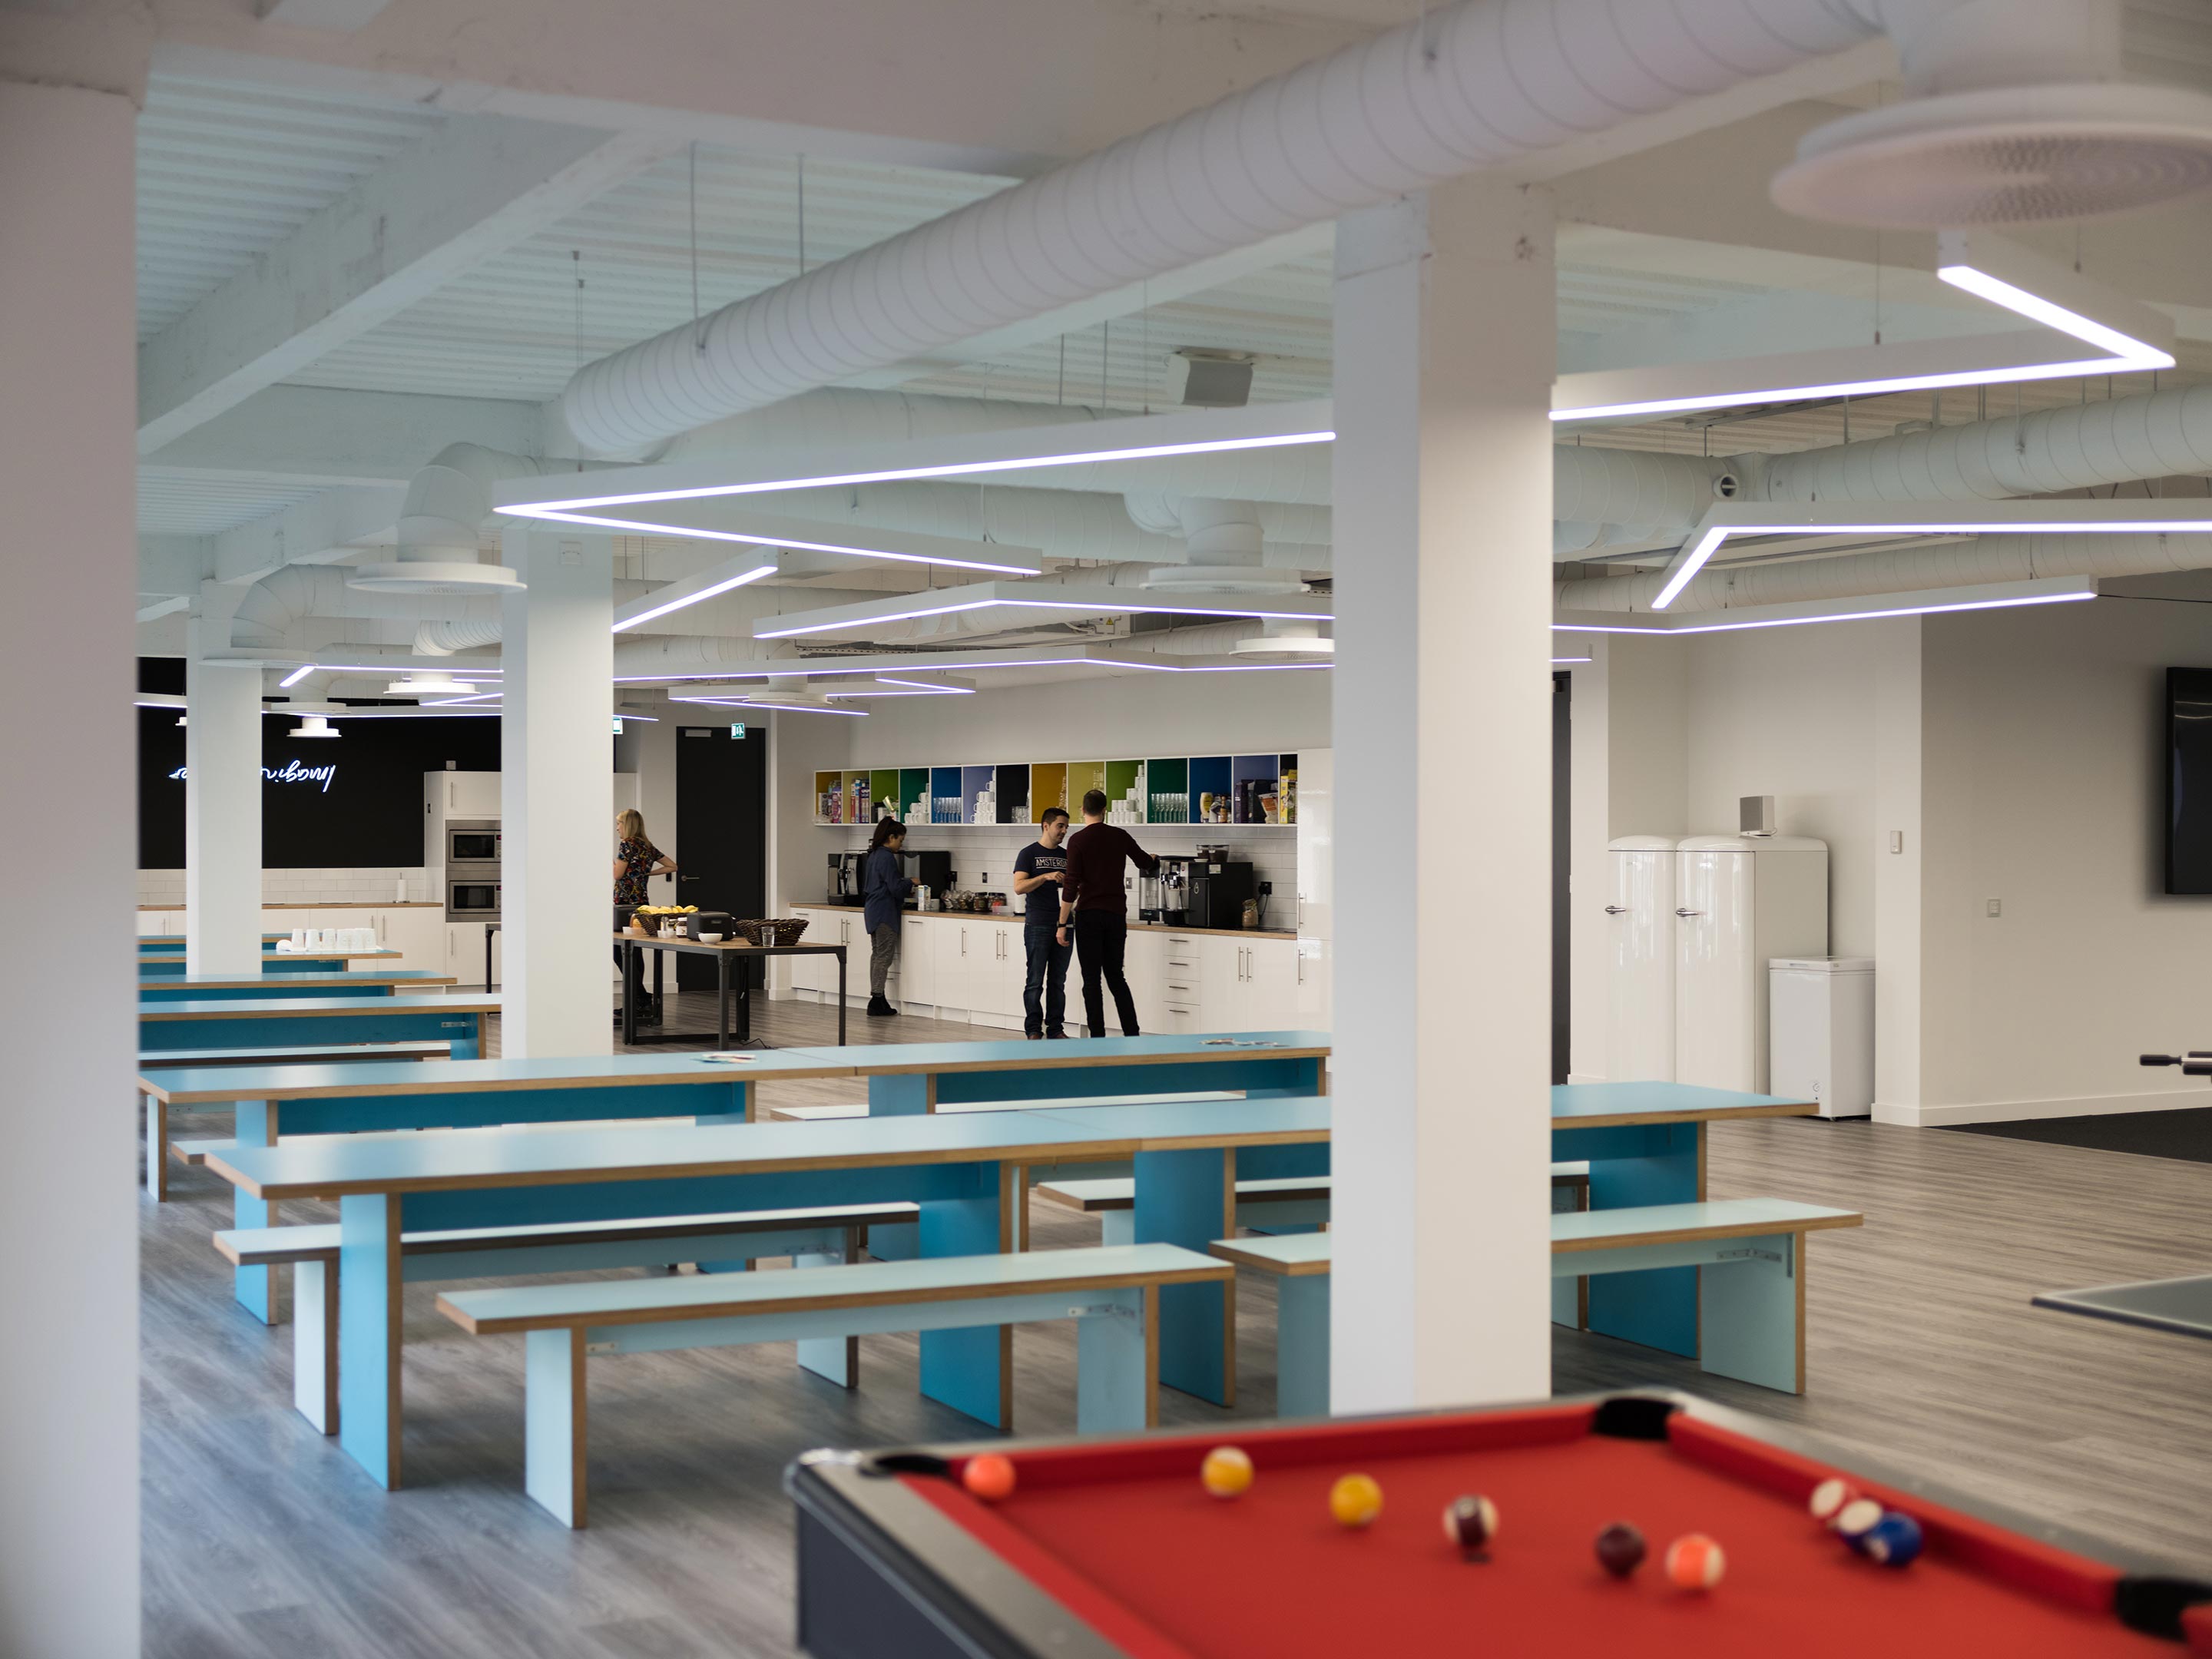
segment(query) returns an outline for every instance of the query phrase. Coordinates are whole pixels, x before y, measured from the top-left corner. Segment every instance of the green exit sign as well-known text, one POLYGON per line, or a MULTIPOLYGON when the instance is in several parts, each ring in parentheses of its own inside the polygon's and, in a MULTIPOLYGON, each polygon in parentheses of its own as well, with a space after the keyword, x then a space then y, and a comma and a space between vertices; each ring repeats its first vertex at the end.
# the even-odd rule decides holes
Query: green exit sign
POLYGON ((746 727, 744 723, 732 723, 729 728, 730 735, 732 739, 744 740, 746 736, 746 727))

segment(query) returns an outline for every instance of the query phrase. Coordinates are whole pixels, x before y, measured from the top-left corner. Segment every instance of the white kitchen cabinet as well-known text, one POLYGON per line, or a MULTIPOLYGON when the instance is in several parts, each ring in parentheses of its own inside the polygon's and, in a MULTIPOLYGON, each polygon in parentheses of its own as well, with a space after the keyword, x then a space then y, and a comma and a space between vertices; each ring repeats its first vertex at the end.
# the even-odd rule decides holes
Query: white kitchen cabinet
MULTIPOLYGON (((368 925, 374 929, 382 948, 399 951, 399 958, 376 965, 409 970, 443 971, 447 925, 442 908, 416 906, 397 906, 368 913, 368 925)), ((474 971, 462 977, 463 984, 481 984, 483 974, 482 954, 479 950, 474 971)), ((481 925, 473 929, 481 945, 481 925)))
MULTIPOLYGON (((1297 1000, 1298 942, 1293 939, 1256 939, 1244 945, 1245 976, 1243 985, 1243 1029, 1257 1030, 1295 1029, 1297 1000)), ((1301 786, 1304 781, 1302 756, 1301 786)))
MULTIPOLYGON (((483 927, 482 922, 440 922, 443 956, 440 970, 454 977, 461 988, 484 988, 485 959, 483 927)), ((492 934, 492 976, 495 983, 503 982, 503 931, 492 934)), ((620 972, 612 963, 611 945, 608 955, 610 978, 618 984, 620 972)), ((441 919, 441 911, 423 910, 417 914, 441 919)))
MULTIPOLYGON (((1168 1024, 1170 968, 1168 936, 1156 932, 1133 930, 1127 935, 1124 959, 1125 971, 1136 1003, 1140 1029, 1146 1031, 1164 1030, 1168 1024)), ((1080 964, 1072 960, 1069 975, 1070 1022, 1079 1025, 1087 1017, 1082 1011, 1080 964)), ((1115 1014, 1109 1012, 1109 1030, 1118 1030, 1115 1014)))
POLYGON ((1297 828, 1296 860, 1297 891, 1293 925, 1300 936, 1328 941, 1334 939, 1334 777, 1333 749, 1299 750, 1296 805, 1297 828))
POLYGON ((1297 957, 1294 969, 1294 1018, 1284 1024, 1283 1029, 1328 1031, 1333 1029, 1333 940, 1303 936, 1294 942, 1297 957))
POLYGON ((498 772, 455 770, 433 775, 443 786, 443 817, 472 819, 497 818, 501 815, 501 775, 498 772))
MULTIPOLYGON (((925 919, 921 914, 902 916, 900 951, 893 975, 899 989, 894 1006, 917 1005, 933 1007, 939 1000, 933 957, 934 931, 942 925, 925 919)), ((856 983, 866 986, 866 964, 860 964, 860 973, 856 983)), ((834 972, 835 963, 829 963, 834 972)))

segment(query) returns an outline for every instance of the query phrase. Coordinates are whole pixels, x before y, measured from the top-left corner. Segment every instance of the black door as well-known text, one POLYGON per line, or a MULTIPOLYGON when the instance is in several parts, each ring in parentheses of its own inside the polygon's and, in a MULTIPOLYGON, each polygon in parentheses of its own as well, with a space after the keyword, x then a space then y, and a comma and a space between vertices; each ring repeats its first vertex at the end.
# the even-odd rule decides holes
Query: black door
MULTIPOLYGON (((766 908, 767 793, 765 734, 757 726, 748 726, 745 738, 732 738, 726 726, 682 726, 678 732, 676 839, 679 865, 677 902, 746 918, 762 917, 766 908)), ((716 983, 715 965, 711 957, 685 954, 675 957, 678 990, 712 990, 716 983)), ((759 963, 746 964, 755 986, 761 984, 759 963)))
POLYGON ((1571 1048, 1570 920, 1571 726, 1571 674, 1555 672, 1553 702, 1552 874, 1552 1081, 1556 1085, 1568 1081, 1571 1048))

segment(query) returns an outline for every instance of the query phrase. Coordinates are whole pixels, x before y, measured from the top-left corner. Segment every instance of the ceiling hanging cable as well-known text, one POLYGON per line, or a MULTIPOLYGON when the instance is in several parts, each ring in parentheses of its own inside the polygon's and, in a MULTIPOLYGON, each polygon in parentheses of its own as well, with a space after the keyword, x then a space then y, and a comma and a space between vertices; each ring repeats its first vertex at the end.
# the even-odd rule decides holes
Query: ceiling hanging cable
POLYGON ((701 314, 696 193, 696 140, 689 144, 688 206, 690 275, 695 352, 703 355, 706 349, 704 332, 700 329, 701 314))
POLYGON ((798 274, 804 277, 807 270, 805 216, 805 191, 803 153, 796 158, 796 195, 797 214, 798 274))
POLYGON ((1109 384, 1109 363, 1110 343, 1110 319, 1102 324, 1101 376, 1099 402, 1100 411, 1103 413, 1108 406, 1109 384))

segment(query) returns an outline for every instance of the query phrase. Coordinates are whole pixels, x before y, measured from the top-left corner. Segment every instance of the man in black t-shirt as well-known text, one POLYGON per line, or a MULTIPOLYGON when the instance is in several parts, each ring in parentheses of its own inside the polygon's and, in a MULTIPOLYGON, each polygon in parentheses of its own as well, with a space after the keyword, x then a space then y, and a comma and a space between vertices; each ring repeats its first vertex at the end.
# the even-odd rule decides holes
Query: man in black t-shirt
POLYGON ((1026 1036, 1030 1040, 1065 1038, 1066 981, 1073 946, 1058 942, 1055 929, 1060 910, 1060 884, 1067 858, 1062 848, 1070 817, 1062 808, 1052 807, 1043 812, 1039 840, 1024 848, 1016 857, 1013 890, 1024 897, 1024 945, 1027 969, 1024 996, 1026 1036))

